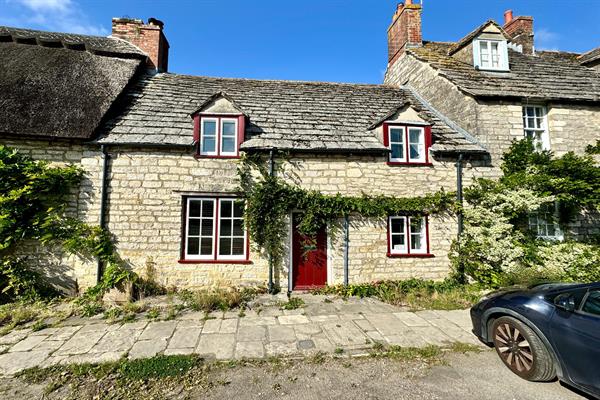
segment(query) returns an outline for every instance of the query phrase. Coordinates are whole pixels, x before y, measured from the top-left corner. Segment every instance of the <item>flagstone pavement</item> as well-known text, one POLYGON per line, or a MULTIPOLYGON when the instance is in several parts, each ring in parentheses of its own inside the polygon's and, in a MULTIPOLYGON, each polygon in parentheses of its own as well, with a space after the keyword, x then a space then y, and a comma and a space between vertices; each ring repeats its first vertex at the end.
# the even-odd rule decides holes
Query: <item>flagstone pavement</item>
POLYGON ((135 359, 158 355, 195 354, 220 360, 277 356, 303 356, 319 352, 352 354, 366 354, 376 342, 407 347, 422 347, 429 344, 440 345, 457 342, 481 345, 471 332, 471 323, 468 310, 411 312, 371 299, 334 299, 307 294, 301 296, 306 303, 305 307, 294 310, 281 310, 277 307, 266 307, 259 312, 248 309, 243 317, 236 312, 211 313, 208 320, 203 312, 183 312, 174 320, 154 322, 142 319, 125 324, 109 324, 100 319, 75 319, 64 321, 63 326, 49 328, 34 332, 28 329, 16 330, 0 338, 0 375, 10 375, 35 366, 46 367, 58 364, 85 363, 98 363, 118 360, 124 357, 135 359))

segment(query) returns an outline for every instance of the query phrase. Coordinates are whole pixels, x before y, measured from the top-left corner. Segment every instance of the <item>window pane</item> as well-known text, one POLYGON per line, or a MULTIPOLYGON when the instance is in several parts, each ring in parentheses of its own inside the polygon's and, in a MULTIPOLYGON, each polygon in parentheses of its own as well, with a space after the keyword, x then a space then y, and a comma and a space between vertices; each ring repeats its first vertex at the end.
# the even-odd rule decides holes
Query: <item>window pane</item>
POLYGON ((404 158, 404 146, 401 144, 392 144, 391 147, 391 158, 394 159, 400 159, 404 158))
POLYGON ((403 134, 402 136, 403 131, 400 129, 390 129, 390 142, 403 142, 403 134))
POLYGON ((410 158, 413 159, 421 159, 420 146, 415 144, 411 144, 410 147, 410 158))
POLYGON ((231 239, 229 238, 221 238, 219 244, 219 254, 222 255, 231 255, 231 239))
POLYGON ((212 236, 213 232, 213 220, 211 219, 204 219, 203 218, 201 227, 202 225, 201 235, 204 236, 212 236))
POLYGON ((203 137, 202 148, 202 152, 215 152, 215 146, 216 142, 214 137, 203 137))
POLYGON ((228 218, 231 217, 231 213, 232 203, 234 203, 230 200, 222 200, 220 204, 221 209, 220 212, 220 216, 228 218))
POLYGON ((392 235, 391 240, 392 238, 391 249, 396 251, 405 249, 405 236, 403 235, 392 235))
POLYGON ((222 151, 226 153, 232 153, 236 152, 236 141, 234 137, 227 137, 223 136, 222 139, 222 151))
POLYGON ((190 200, 189 203, 189 216, 192 217, 198 217, 200 216, 201 202, 199 201, 194 201, 190 200))
POLYGON ((236 136, 235 127, 235 122, 231 121, 223 121, 222 130, 222 135, 227 136, 236 136))
POLYGON ((411 250, 425 250, 425 235, 424 218, 414 217, 410 219, 410 230, 411 238, 410 236, 411 242, 411 250))
POLYGON ((197 238, 188 238, 187 245, 187 254, 192 255, 198 255, 199 253, 199 239, 197 238))
POLYGON ((204 120, 203 123, 203 130, 202 134, 205 136, 215 136, 216 134, 216 121, 208 120, 204 120))
POLYGON ((188 235, 193 236, 199 236, 200 232, 200 219, 190 219, 188 225, 188 235))
POLYGON ((404 233, 404 220, 401 218, 394 218, 392 219, 391 220, 391 225, 392 233, 396 234, 397 233, 404 233))
POLYGON ((232 221, 228 219, 222 219, 220 224, 220 228, 219 232, 221 237, 224 236, 231 236, 232 230, 232 221))
POLYGON ((202 208, 202 216, 206 218, 211 218, 213 217, 214 209, 214 202, 211 200, 206 200, 208 201, 203 201, 202 208))
POLYGON ((243 220, 239 219, 237 219, 233 221, 233 235, 236 236, 242 236, 244 235, 243 226, 243 220))
POLYGON ((235 201, 234 204, 234 217, 241 218, 243 217, 244 209, 244 203, 241 201, 235 201))
POLYGON ((243 238, 234 238, 233 240, 232 255, 243 255, 244 253, 245 244, 243 238))
POLYGON ((409 129, 409 139, 410 143, 422 143, 423 141, 423 130, 419 129, 409 129))
POLYGON ((212 250, 213 242, 212 238, 202 238, 201 241, 201 255, 212 255, 212 250))

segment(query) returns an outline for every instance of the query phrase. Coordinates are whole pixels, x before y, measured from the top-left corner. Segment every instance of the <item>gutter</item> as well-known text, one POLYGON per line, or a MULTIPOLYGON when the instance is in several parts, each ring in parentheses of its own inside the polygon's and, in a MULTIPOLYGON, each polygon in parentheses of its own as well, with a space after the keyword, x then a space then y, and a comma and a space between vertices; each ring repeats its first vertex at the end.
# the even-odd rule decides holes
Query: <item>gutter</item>
MULTIPOLYGON (((102 168, 101 183, 100 206, 99 225, 102 230, 106 230, 107 199, 108 201, 108 182, 109 178, 108 176, 109 170, 108 172, 110 157, 108 153, 106 145, 101 145, 100 147, 102 155, 102 168)), ((97 283, 100 283, 104 270, 104 261, 98 257, 97 266, 97 283)))

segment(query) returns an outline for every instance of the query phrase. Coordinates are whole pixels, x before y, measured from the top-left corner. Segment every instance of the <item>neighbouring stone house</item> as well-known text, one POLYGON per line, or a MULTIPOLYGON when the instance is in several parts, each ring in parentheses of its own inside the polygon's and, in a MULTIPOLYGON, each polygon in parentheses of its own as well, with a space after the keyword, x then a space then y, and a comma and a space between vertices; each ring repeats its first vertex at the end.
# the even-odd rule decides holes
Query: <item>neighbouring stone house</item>
MULTIPOLYGON (((498 175, 499 156, 512 140, 529 133, 556 151, 577 150, 600 137, 600 75, 594 69, 599 55, 536 52, 524 41, 531 38, 490 21, 456 44, 421 41, 421 4, 400 4, 388 33, 390 53, 385 85, 212 78, 168 73, 168 43, 159 20, 113 19, 113 34, 107 38, 0 27, 0 106, 0 142, 42 159, 80 164, 86 171, 86 180, 70 206, 71 211, 86 221, 107 227, 114 234, 120 256, 136 271, 154 270, 159 283, 181 287, 266 284, 269 271, 268 260, 254 248, 242 224, 242 205, 234 200, 239 197, 238 161, 241 153, 271 155, 277 175, 296 185, 329 194, 413 196, 457 189, 457 167, 459 159, 465 184, 477 177, 498 175), (535 121, 543 121, 541 126, 523 126, 522 110, 529 112, 531 103, 535 121), (498 43, 478 51, 479 70, 473 64, 473 43, 498 43), (552 74, 554 64, 566 77, 557 80, 552 74), (495 71, 486 71, 482 62, 491 64, 495 71)), ((321 257, 301 257, 300 238, 289 215, 288 257, 275 271, 275 283, 292 290, 325 284, 419 277, 439 280, 448 274, 450 244, 457 234, 458 222, 455 217, 394 215, 383 221, 350 215, 347 235, 318 234, 316 248, 321 257)), ((33 244, 23 251, 35 254, 45 272, 73 291, 94 285, 101 269, 94 261, 42 250, 33 244)))

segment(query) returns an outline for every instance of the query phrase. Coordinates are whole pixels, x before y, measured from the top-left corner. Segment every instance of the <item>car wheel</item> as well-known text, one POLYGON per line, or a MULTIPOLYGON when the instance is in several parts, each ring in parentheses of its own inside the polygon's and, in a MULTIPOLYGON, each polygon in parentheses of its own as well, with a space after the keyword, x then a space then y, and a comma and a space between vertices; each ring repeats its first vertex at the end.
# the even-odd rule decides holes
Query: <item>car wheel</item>
POLYGON ((531 381, 550 381, 556 377, 553 359, 545 345, 532 329, 520 321, 512 317, 504 316, 495 320, 492 326, 493 342, 497 353, 506 366, 514 373, 524 379, 531 381))

